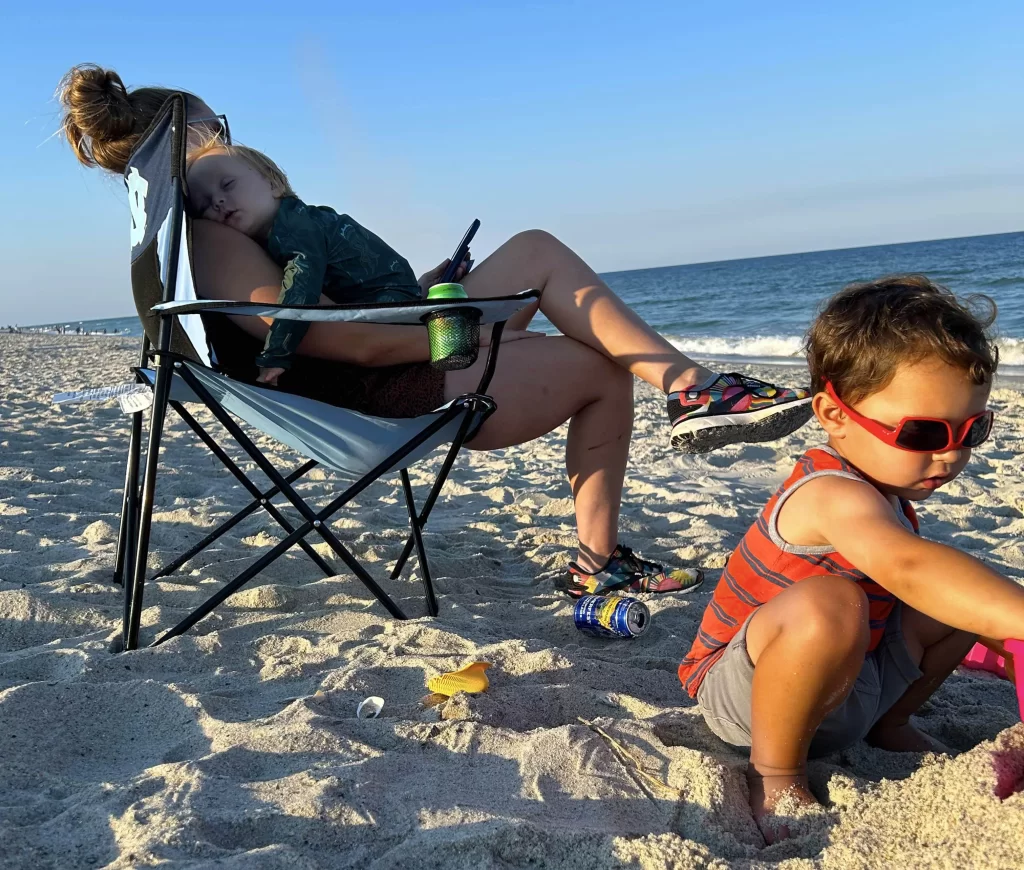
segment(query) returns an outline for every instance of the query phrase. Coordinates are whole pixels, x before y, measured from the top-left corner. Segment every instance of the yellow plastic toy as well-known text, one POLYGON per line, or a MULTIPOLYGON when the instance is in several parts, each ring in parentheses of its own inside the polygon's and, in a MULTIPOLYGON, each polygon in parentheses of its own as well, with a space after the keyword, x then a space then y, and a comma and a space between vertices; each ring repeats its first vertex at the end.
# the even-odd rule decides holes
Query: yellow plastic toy
POLYGON ((450 697, 458 692, 477 693, 485 691, 489 686, 489 681, 485 671, 491 664, 487 662, 475 662, 457 671, 445 673, 429 680, 426 687, 433 693, 450 697))

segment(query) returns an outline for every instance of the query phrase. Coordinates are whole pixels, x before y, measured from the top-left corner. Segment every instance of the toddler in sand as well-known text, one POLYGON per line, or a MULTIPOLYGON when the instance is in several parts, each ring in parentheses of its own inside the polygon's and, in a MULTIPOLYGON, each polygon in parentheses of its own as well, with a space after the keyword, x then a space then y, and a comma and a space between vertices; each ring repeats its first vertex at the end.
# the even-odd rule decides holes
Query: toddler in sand
POLYGON ((978 299, 989 309, 987 317, 923 276, 896 276, 845 288, 828 302, 808 333, 807 346, 815 415, 829 437, 826 445, 807 451, 732 554, 678 675, 714 733, 729 744, 751 748, 747 775, 753 814, 769 843, 790 833, 773 812, 780 801, 813 802, 806 778, 806 758, 844 748, 861 739, 891 751, 946 751, 909 720, 964 657, 978 636, 1001 639, 1024 635, 1024 590, 968 554, 921 538, 911 501, 922 501, 957 476, 991 431, 994 416, 986 407, 998 356, 985 330, 994 318, 990 299, 978 299))
MULTIPOLYGON (((189 153, 187 161, 188 200, 193 215, 231 226, 262 244, 284 272, 278 303, 286 305, 318 305, 322 294, 337 304, 360 302, 378 303, 421 299, 421 288, 408 262, 387 244, 346 215, 340 215, 328 207, 307 205, 295 195, 284 173, 272 160, 255 150, 214 139, 189 153)), ((262 352, 256 359, 260 382, 274 385, 287 368, 310 324, 301 321, 273 320, 262 352)))

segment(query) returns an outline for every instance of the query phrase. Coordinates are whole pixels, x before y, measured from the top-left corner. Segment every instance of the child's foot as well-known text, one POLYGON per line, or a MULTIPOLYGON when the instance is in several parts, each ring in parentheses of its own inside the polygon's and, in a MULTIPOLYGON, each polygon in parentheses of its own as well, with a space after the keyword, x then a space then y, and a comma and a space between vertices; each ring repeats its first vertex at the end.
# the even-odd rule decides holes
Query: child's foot
POLYGON ((637 593, 691 592, 702 584, 705 575, 698 569, 678 569, 668 572, 659 564, 643 559, 629 547, 618 544, 605 566, 594 572, 584 571, 575 561, 570 562, 566 576, 560 579, 559 586, 570 597, 578 598, 587 595, 601 595, 630 592, 637 593))
POLYGON ((765 840, 765 844, 770 845, 790 837, 790 829, 781 817, 782 813, 776 814, 776 809, 783 810, 786 806, 817 805, 817 801, 809 789, 806 773, 762 773, 749 764, 746 774, 749 791, 749 801, 753 816, 765 840))
POLYGON ((951 750, 939 741, 907 722, 902 724, 885 726, 877 723, 866 737, 866 742, 871 746, 894 752, 913 752, 917 753, 932 752, 939 754, 951 754, 951 750))
POLYGON ((729 444, 771 441, 788 435, 806 423, 812 415, 810 391, 799 388, 784 388, 736 373, 720 374, 704 386, 668 394, 667 407, 672 426, 671 442, 673 447, 683 452, 694 454, 705 453, 729 444))

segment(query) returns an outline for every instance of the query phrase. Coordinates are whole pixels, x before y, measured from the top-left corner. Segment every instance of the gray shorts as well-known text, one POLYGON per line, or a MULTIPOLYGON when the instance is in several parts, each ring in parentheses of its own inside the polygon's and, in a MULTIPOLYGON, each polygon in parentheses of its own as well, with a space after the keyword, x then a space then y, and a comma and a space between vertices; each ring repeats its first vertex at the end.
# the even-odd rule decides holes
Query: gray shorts
MULTIPOLYGON (((897 602, 887 621, 879 647, 867 655, 854 687, 844 702, 825 717, 812 740, 809 751, 811 757, 820 756, 847 747, 864 738, 871 728, 923 673, 914 663, 906 646, 901 627, 901 603, 897 602)), ((710 669, 699 688, 697 696, 699 707, 709 728, 723 741, 737 747, 749 747, 751 740, 751 700, 754 666, 747 652, 746 638, 749 616, 721 657, 710 669)))

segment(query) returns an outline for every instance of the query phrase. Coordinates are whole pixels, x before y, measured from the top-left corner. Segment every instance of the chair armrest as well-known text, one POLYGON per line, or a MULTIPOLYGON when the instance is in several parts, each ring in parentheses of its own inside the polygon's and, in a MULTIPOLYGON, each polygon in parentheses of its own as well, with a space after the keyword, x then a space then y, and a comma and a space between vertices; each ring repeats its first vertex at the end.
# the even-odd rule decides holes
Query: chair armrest
POLYGON ((288 306, 224 300, 197 300, 166 302, 155 305, 151 310, 161 316, 175 316, 199 313, 214 313, 255 316, 276 319, 302 321, 336 321, 387 324, 421 325, 425 316, 433 312, 455 307, 469 307, 481 312, 481 325, 504 321, 539 298, 540 292, 536 290, 527 290, 510 296, 463 300, 424 300, 419 302, 377 303, 345 305, 288 306))

